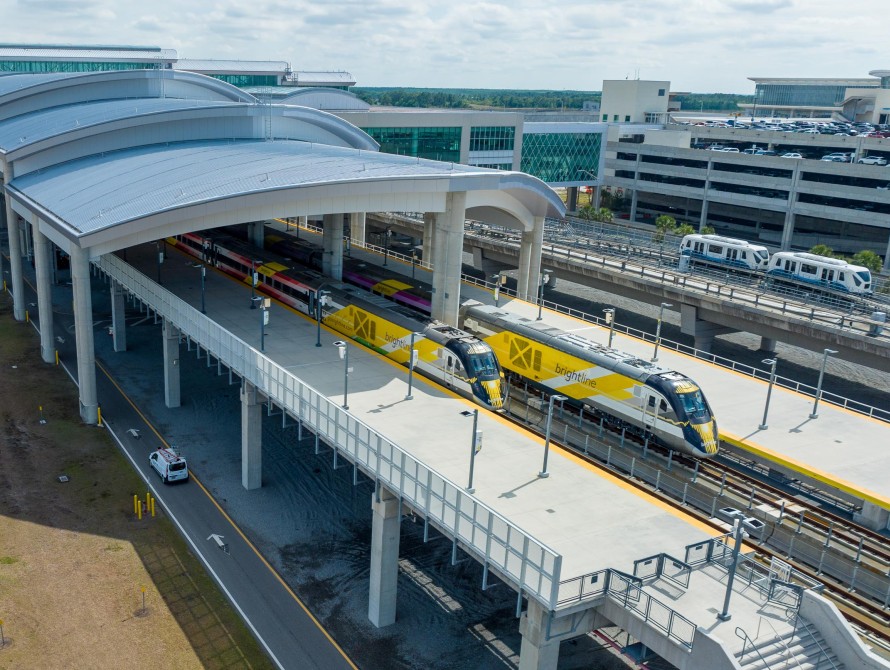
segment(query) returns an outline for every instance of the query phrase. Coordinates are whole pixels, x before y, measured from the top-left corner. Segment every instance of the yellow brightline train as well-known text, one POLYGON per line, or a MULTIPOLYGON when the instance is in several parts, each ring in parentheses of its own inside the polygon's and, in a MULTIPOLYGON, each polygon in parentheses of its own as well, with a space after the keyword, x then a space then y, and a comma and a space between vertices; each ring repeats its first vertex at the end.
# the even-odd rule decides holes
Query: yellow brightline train
POLYGON ((461 322, 463 329, 478 336, 491 346, 503 368, 550 392, 562 394, 591 411, 594 416, 643 436, 649 436, 667 448, 701 458, 709 458, 718 451, 718 430, 711 409, 697 384, 685 375, 546 324, 509 313, 494 306, 468 301, 461 307, 461 322))

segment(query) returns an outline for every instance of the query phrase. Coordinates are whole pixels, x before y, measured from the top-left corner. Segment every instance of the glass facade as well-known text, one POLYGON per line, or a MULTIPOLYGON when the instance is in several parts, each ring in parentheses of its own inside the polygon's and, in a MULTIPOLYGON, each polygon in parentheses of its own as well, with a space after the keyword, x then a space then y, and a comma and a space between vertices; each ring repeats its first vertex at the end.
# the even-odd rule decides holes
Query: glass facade
POLYGON ((846 85, 812 85, 782 84, 757 84, 755 88, 755 101, 757 106, 803 106, 836 107, 841 105, 845 97, 846 85))
POLYGON ((601 146, 603 135, 599 133, 524 133, 521 165, 521 171, 531 174, 550 184, 554 184, 583 181, 590 181, 592 175, 596 175, 599 169, 601 146))
POLYGON ((452 162, 460 162, 461 152, 460 142, 461 138, 461 127, 383 127, 373 128, 361 129, 379 143, 381 152, 452 162))
POLYGON ((477 167, 486 168, 500 170, 508 171, 512 170, 512 163, 480 163, 474 165, 477 167))
POLYGON ((515 132, 514 126, 487 126, 485 127, 472 127, 470 135, 470 144, 469 151, 473 152, 478 151, 510 151, 514 150, 515 132))
POLYGON ((235 74, 223 74, 221 75, 208 75, 217 79, 233 85, 240 88, 251 86, 278 86, 278 77, 275 75, 257 75, 235 74))
POLYGON ((128 70, 147 69, 153 69, 158 67, 158 62, 142 63, 120 62, 87 62, 65 61, 6 61, 0 60, 0 72, 25 73, 43 73, 58 72, 67 73, 128 70))

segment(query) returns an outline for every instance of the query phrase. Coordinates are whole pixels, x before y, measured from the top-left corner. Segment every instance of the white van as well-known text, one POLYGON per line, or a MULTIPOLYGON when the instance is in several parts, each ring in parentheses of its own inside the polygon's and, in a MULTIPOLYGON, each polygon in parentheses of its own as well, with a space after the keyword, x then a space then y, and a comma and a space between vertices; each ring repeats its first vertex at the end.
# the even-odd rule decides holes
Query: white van
POLYGON ((149 460, 151 466, 159 475, 163 479, 164 483, 168 483, 176 481, 185 481, 190 477, 186 460, 170 449, 163 448, 151 453, 149 460))

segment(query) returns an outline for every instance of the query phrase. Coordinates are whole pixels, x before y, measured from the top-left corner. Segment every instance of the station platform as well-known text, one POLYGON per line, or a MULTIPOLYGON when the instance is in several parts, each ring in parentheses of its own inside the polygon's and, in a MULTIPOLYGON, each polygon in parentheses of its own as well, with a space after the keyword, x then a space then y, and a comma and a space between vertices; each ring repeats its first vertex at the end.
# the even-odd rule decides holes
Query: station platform
MULTIPOLYGON (((663 552, 681 552, 684 546, 718 535, 716 530, 611 475, 551 445, 546 478, 539 477, 544 457, 543 440, 497 415, 414 374, 412 400, 408 400, 408 369, 350 342, 348 394, 349 412, 458 485, 468 481, 474 409, 479 408, 478 428, 482 433, 482 449, 475 458, 474 496, 562 556, 563 581, 608 568, 631 572, 636 559, 663 552)), ((343 398, 345 367, 333 342, 343 337, 322 324, 321 347, 317 347, 317 323, 301 314, 273 300, 265 337, 265 355, 331 399, 343 398)), ((207 272, 205 292, 206 315, 249 344, 259 348, 261 310, 250 310, 250 287, 218 272, 207 272)), ((200 278, 182 252, 172 249, 163 268, 163 286, 198 309, 201 303, 200 278)), ((155 245, 127 249, 127 262, 151 278, 156 271, 155 245)))
MULTIPOLYGON (((810 419, 814 398, 776 385, 772 389, 766 430, 760 429, 769 383, 662 346, 659 350, 659 363, 687 374, 701 386, 715 414, 723 444, 787 477, 803 480, 862 507, 862 521, 878 529, 887 527, 890 516, 890 451, 882 446, 890 444, 890 424, 824 401, 819 404, 817 419, 810 419)), ((608 329, 544 307, 544 322, 603 344, 608 342, 608 329)), ((615 331, 612 345, 647 360, 653 355, 653 344, 615 331)), ((498 305, 506 311, 532 319, 537 318, 538 306, 501 294, 498 305)), ((390 268, 407 275, 414 273, 419 281, 430 283, 432 274, 421 267, 414 267, 390 257, 390 268)), ((472 299, 488 304, 494 304, 492 292, 464 283, 461 300, 472 299)), ((380 255, 353 247, 351 254, 378 265, 381 261, 380 255)), ((321 236, 300 230, 300 235, 321 243, 321 236)))

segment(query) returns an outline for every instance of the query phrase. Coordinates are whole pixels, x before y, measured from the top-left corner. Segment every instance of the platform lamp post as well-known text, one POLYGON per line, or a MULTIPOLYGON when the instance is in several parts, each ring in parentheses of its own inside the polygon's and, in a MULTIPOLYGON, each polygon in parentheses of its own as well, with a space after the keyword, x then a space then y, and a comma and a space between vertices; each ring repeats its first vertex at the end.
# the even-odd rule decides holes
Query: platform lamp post
POLYGON ((411 257, 412 265, 412 281, 415 281, 415 276, 417 260, 417 256, 416 249, 412 247, 412 253, 411 257))
POLYGON ((338 347, 340 359, 344 361, 344 400, 342 406, 344 410, 349 410, 348 401, 348 378, 350 370, 349 363, 349 348, 346 342, 342 340, 338 340, 333 343, 334 346, 338 347))
POLYGON ((812 411, 809 416, 810 419, 814 419, 818 418, 818 405, 822 395, 822 386, 827 360, 830 355, 837 354, 837 350, 825 348, 823 359, 818 379, 814 403, 812 411))
POLYGON ((322 345, 320 340, 321 330, 320 325, 321 327, 322 310, 323 306, 327 305, 330 293, 330 291, 318 290, 316 292, 316 308, 317 330, 317 338, 316 347, 321 347, 322 345))
POLYGON ((251 300, 250 309, 256 309, 257 305, 254 299, 256 292, 256 288, 258 281, 258 274, 256 271, 256 267, 257 261, 251 259, 251 273, 250 277, 251 291, 251 300))
POLYGON ((468 484, 465 490, 471 494, 475 493, 475 489, 473 485, 474 475, 475 457, 482 447, 482 433, 478 429, 478 409, 473 409, 473 430, 471 442, 470 464, 468 484))
POLYGON ((413 399, 412 391, 413 387, 413 374, 415 365, 418 357, 418 353, 415 348, 415 339, 418 335, 422 337, 422 333, 412 332, 410 341, 409 362, 408 391, 407 395, 405 396, 405 400, 409 400, 413 399))
POLYGON ((657 325, 655 343, 654 352, 651 361, 655 363, 658 359, 658 352, 661 340, 661 330, 665 308, 669 308, 673 306, 671 303, 661 302, 659 317, 657 325))
POLYGON ((615 319, 615 308, 607 308, 602 310, 605 315, 605 320, 609 327, 608 347, 611 348, 613 340, 614 333, 615 319))
POLYGON ((260 296, 256 296, 252 299, 254 303, 253 308, 259 307, 261 311, 260 326, 260 351, 264 353, 265 333, 265 326, 268 325, 269 319, 269 311, 271 304, 271 299, 260 296))
POLYGON ((542 313, 544 298, 544 285, 549 282, 550 277, 554 272, 554 270, 546 269, 542 269, 539 281, 539 306, 537 320, 542 320, 542 313))
POLYGON ((200 268, 201 272, 201 308, 200 310, 202 314, 206 314, 205 301, 205 292, 206 270, 206 266, 202 263, 196 263, 191 266, 195 268, 200 268))
POLYGON ((563 401, 567 399, 567 396, 554 394, 550 396, 548 410, 545 433, 545 447, 543 465, 542 469, 538 474, 538 478, 545 478, 549 477, 548 466, 552 417, 554 401, 558 400, 563 401))
POLYGON ((731 562, 728 575, 726 592, 722 612, 716 616, 720 621, 727 621, 731 619, 731 615, 728 610, 732 593, 732 588, 738 564, 738 559, 743 538, 747 535, 742 528, 742 518, 736 517, 734 520, 734 524, 732 533, 735 541, 733 546, 731 562))
POLYGON ((389 246, 389 242, 392 235, 392 232, 390 228, 386 228, 384 235, 384 259, 383 266, 387 266, 389 246))
POLYGON ((761 362, 771 366, 771 370, 763 417, 761 424, 757 427, 761 430, 764 430, 768 429, 767 419, 768 415, 771 394, 776 378, 776 371, 777 359, 765 359, 761 362))
POLYGON ((165 245, 164 240, 157 240, 157 282, 159 285, 162 283, 161 274, 161 268, 165 258, 165 245))

